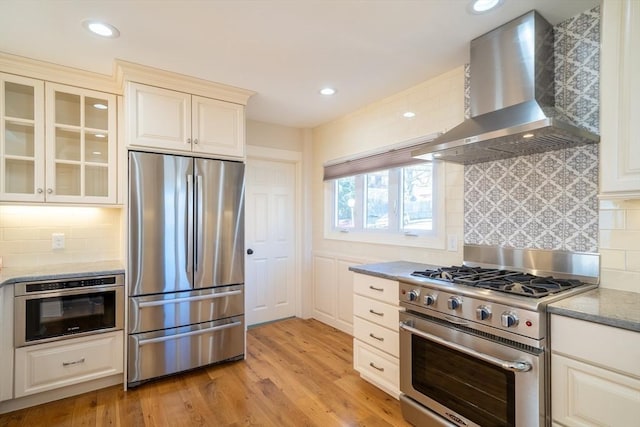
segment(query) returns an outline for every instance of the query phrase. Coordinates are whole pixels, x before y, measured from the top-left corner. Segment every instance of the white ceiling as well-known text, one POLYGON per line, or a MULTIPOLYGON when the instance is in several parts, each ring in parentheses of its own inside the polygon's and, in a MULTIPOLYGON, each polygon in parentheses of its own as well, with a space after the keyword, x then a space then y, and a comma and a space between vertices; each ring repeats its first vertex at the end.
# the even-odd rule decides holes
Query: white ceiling
POLYGON ((116 58, 248 89, 258 92, 249 101, 247 117, 254 120, 296 127, 314 127, 417 84, 468 61, 468 44, 470 40, 532 9, 536 9, 554 25, 598 4, 599 0, 508 0, 493 14, 472 15, 467 12, 469 0, 0 0, 0 51, 111 75, 116 58), (80 23, 86 19, 101 19, 115 25, 122 33, 118 39, 101 39, 86 33, 80 23), (318 90, 326 85, 336 87, 339 93, 329 98, 319 95, 318 90))

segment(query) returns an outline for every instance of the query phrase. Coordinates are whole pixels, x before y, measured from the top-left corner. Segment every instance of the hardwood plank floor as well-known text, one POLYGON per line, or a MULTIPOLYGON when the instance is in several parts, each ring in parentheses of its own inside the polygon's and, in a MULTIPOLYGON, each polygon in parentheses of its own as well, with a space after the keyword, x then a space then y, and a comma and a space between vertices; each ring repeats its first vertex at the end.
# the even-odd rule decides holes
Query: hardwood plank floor
POLYGON ((6 414, 0 415, 0 426, 215 426, 409 426, 402 418, 398 401, 360 378, 352 364, 352 337, 315 320, 287 319, 248 330, 246 360, 209 367, 151 382, 125 392, 120 385, 6 414))

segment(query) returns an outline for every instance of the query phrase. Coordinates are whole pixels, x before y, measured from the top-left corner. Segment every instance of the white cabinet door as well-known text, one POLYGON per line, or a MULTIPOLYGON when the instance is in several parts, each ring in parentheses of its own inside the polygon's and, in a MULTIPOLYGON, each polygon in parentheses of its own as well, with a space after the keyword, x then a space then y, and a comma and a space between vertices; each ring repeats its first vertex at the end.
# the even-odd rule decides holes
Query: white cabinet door
POLYGON ((134 83, 128 83, 126 91, 127 125, 128 145, 155 148, 162 150, 170 150, 191 151, 191 95, 180 92, 134 83))
POLYGON ((13 307, 14 297, 14 285, 11 284, 0 287, 0 401, 8 400, 13 398, 14 360, 14 311, 13 307))
POLYGON ((636 425, 640 419, 640 379, 598 367, 569 358, 554 354, 552 358, 552 380, 553 414, 554 421, 558 422, 565 426, 629 426, 636 425))
POLYGON ((240 157, 244 157, 245 138, 244 133, 244 106, 208 98, 192 96, 192 127, 193 153, 240 157))
POLYGON ((46 82, 46 148, 46 193, 45 198, 47 202, 74 202, 116 204, 117 176, 116 170, 117 164, 116 97, 111 94, 46 82))
POLYGON ((44 190, 45 184, 44 164, 45 160, 45 137, 44 82, 23 77, 0 73, 0 200, 7 201, 44 202, 45 198, 44 190))
POLYGON ((613 198, 640 198, 640 119, 640 61, 640 3, 636 0, 609 0, 602 3, 601 98, 601 193, 605 196, 613 198))
POLYGON ((142 147, 153 148, 163 151, 178 151, 217 156, 245 158, 245 127, 244 106, 237 104, 166 89, 129 82, 127 86, 126 93, 127 144, 132 147, 142 147))

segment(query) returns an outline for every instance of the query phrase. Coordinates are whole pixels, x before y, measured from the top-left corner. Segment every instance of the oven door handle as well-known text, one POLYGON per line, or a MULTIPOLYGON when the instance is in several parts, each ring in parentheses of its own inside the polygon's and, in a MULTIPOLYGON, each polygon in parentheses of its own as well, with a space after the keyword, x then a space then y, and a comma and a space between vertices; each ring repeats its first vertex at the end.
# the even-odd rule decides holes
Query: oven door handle
POLYGON ((400 322, 400 328, 410 333, 434 342, 449 348, 479 359, 500 367, 506 370, 516 372, 525 372, 530 371, 532 367, 530 363, 523 361, 507 361, 473 350, 461 345, 447 341, 434 335, 427 333, 408 325, 404 322, 400 322))

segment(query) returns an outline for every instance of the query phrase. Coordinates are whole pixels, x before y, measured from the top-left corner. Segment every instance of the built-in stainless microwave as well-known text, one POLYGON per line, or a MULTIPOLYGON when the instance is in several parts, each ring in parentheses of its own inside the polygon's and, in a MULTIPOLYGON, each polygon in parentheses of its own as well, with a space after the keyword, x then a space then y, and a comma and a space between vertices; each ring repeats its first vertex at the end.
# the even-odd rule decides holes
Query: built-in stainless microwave
POLYGON ((65 279, 46 281, 15 283, 14 314, 15 331, 14 336, 15 347, 19 347, 62 339, 74 336, 123 329, 124 310, 124 277, 120 274, 106 276, 65 279))

